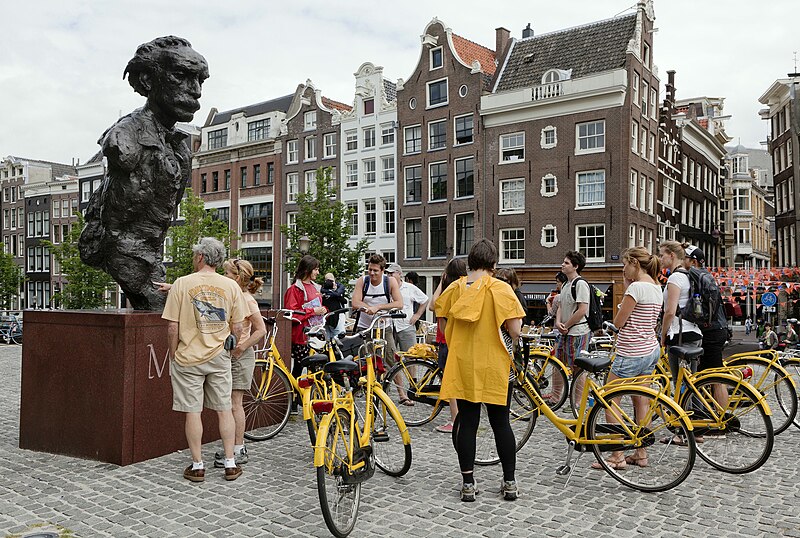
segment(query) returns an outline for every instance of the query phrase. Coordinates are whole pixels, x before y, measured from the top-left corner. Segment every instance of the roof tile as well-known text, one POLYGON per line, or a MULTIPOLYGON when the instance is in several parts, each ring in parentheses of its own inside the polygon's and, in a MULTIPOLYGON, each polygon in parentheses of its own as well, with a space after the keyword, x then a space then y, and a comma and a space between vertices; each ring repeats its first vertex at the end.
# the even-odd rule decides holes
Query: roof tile
POLYGON ((488 48, 455 34, 452 34, 453 43, 457 53, 464 63, 471 66, 474 60, 479 61, 483 72, 489 75, 494 75, 496 68, 496 56, 494 51, 488 48))

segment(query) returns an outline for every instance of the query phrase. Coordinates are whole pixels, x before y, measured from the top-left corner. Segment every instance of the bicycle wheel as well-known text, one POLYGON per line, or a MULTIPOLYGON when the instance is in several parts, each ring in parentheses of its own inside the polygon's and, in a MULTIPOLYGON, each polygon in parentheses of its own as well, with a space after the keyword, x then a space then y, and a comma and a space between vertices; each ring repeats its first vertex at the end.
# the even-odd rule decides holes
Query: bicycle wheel
MULTIPOLYGON (((347 473, 347 466, 350 462, 347 449, 351 442, 350 419, 350 412, 340 408, 331 419, 325 440, 325 451, 324 464, 316 468, 318 492, 322 513, 327 527, 334 536, 341 538, 346 537, 354 528, 358 513, 360 502, 361 483, 345 484, 344 477, 347 473)), ((358 441, 352 440, 357 445, 358 441)))
POLYGON ((245 416, 245 438, 252 441, 261 441, 269 439, 277 435, 285 426, 289 420, 293 390, 287 375, 272 363, 260 361, 256 363, 250 390, 245 392, 243 396, 243 405, 245 416))
POLYGON ((23 337, 22 330, 18 329, 12 329, 9 337, 11 342, 17 345, 22 345, 23 341, 23 337))
POLYGON ((406 360, 397 364, 387 372, 382 385, 383 390, 392 401, 400 412, 407 426, 419 426, 430 422, 440 413, 443 404, 437 405, 439 392, 441 385, 442 374, 435 362, 417 358, 406 360))
MULTIPOLYGON (((531 397, 523 388, 515 384, 510 404, 509 417, 512 430, 514 434, 517 452, 523 447, 530 437, 535 426, 538 410, 531 397)), ((499 463, 500 459, 497 450, 493 431, 489 422, 485 408, 482 404, 481 418, 476 436, 476 446, 475 465, 491 465, 499 463)))
POLYGON ((376 465, 387 475, 397 477, 405 475, 410 468, 412 460, 412 450, 410 440, 407 445, 403 439, 401 427, 397 420, 399 411, 376 396, 373 408, 374 416, 372 439, 376 465))
POLYGON ((674 402, 657 396, 633 386, 610 390, 604 397, 606 403, 599 401, 595 403, 586 420, 586 437, 590 442, 595 457, 604 470, 616 480, 629 487, 640 491, 653 492, 665 491, 678 485, 689 475, 695 462, 696 452, 693 433, 680 418, 680 410, 674 402), (678 434, 687 440, 685 449, 660 443, 659 439, 678 434), (612 452, 616 451, 614 457, 625 458, 625 467, 610 464, 606 459, 612 452), (639 412, 634 411, 637 399, 639 412))
MULTIPOLYGON (((785 361, 783 365, 784 367, 789 373, 794 380, 796 386, 800 386, 800 359, 796 358, 790 358, 785 361)), ((792 422, 798 428, 800 428, 800 413, 796 413, 794 418, 792 422)), ((798 392, 798 397, 800 397, 800 392, 798 392)))
MULTIPOLYGON (((591 373, 582 369, 578 374, 573 376, 569 386, 569 392, 570 408, 573 418, 577 418, 579 411, 581 402, 583 386, 590 375, 594 377, 594 381, 597 385, 602 386, 607 382, 608 375, 608 371, 596 373, 591 373)), ((592 395, 590 393, 586 411, 587 416, 594 402, 592 395)))
POLYGON ((528 373, 538 392, 552 410, 557 410, 562 407, 567 400, 569 388, 569 380, 566 371, 556 362, 552 360, 543 361, 531 360, 528 373))
POLYGON ((683 393, 681 406, 690 411, 696 437, 702 436, 702 442, 698 442, 697 447, 700 457, 709 464, 719 470, 735 474, 751 472, 762 466, 767 460, 773 447, 774 437, 773 427, 764 407, 759 401, 759 395, 752 386, 722 377, 711 376, 693 383, 697 394, 690 389, 683 393), (714 399, 713 384, 725 385, 729 403, 722 405, 714 399))
POLYGON ((751 368, 752 374, 745 380, 749 383, 764 396, 772 412, 770 416, 775 436, 786 430, 797 417, 797 392, 787 372, 781 368, 776 368, 765 362, 746 357, 741 357, 725 364, 729 366, 746 367, 751 368))

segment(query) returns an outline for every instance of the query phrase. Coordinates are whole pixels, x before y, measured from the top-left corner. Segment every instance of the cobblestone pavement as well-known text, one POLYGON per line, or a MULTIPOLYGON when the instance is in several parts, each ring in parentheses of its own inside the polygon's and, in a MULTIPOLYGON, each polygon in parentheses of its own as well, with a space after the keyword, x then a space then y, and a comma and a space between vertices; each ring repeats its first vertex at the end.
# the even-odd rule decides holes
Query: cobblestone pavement
MULTIPOLYGON (((460 503, 458 493, 460 477, 449 436, 437 433, 432 429, 445 420, 442 414, 432 424, 412 429, 413 463, 409 474, 396 480, 379 472, 363 486, 359 519, 352 536, 380 535, 415 538, 430 536, 582 536, 624 538, 631 536, 800 536, 798 450, 800 431, 793 427, 777 439, 772 457, 758 472, 740 476, 717 473, 698 458, 693 474, 680 486, 662 494, 642 494, 622 486, 602 472, 589 469, 591 455, 583 456, 569 485, 554 472, 565 456, 565 441, 545 419, 540 420, 529 443, 519 452, 517 477, 523 496, 516 502, 505 502, 490 490, 499 489, 500 466, 476 468, 476 477, 482 492, 475 503, 460 503)), ((306 425, 294 421, 274 440, 249 445, 250 459, 240 480, 224 482, 220 469, 209 469, 205 483, 191 484, 180 475, 190 459, 186 450, 125 467, 18 449, 21 348, 0 345, 0 424, 6 434, 0 442, 0 537, 24 532, 39 524, 61 525, 81 537, 132 537, 329 536, 320 511, 306 425)), ((210 465, 216 445, 204 446, 205 462, 210 465)))

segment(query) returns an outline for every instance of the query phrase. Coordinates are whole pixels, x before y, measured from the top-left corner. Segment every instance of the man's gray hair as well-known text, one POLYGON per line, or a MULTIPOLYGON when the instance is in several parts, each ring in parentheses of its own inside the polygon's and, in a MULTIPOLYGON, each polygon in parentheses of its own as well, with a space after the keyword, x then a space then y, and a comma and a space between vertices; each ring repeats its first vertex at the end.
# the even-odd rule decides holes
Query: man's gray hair
POLYGON ((224 245, 219 239, 211 237, 203 237, 192 248, 193 254, 200 254, 203 256, 204 262, 207 265, 215 268, 221 265, 226 255, 226 250, 224 245))

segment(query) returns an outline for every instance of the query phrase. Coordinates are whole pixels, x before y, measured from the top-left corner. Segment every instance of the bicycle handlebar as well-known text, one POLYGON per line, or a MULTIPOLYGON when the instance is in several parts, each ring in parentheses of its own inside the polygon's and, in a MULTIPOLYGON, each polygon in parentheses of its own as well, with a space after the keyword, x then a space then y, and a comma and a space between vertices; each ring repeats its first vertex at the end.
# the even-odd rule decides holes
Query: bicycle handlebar
POLYGON ((608 321, 604 321, 602 326, 603 330, 609 331, 615 334, 619 332, 619 328, 618 328, 612 323, 608 321))

